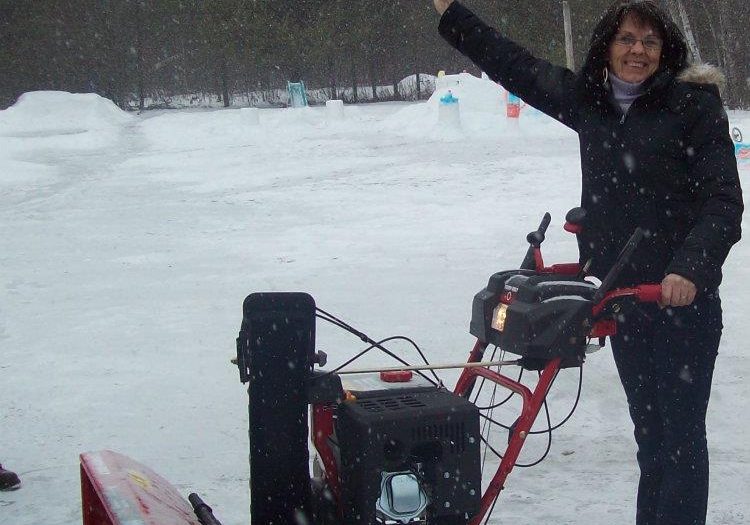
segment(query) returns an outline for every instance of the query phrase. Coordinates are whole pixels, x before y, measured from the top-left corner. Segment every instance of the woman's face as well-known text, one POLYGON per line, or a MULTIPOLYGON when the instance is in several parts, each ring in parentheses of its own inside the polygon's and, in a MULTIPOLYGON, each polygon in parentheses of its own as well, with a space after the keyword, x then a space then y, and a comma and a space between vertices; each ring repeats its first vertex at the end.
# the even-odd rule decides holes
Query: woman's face
POLYGON ((609 46, 608 59, 610 72, 626 82, 637 83, 644 81, 657 71, 659 65, 662 47, 662 39, 658 31, 648 24, 639 23, 631 16, 626 16, 621 23, 609 46))

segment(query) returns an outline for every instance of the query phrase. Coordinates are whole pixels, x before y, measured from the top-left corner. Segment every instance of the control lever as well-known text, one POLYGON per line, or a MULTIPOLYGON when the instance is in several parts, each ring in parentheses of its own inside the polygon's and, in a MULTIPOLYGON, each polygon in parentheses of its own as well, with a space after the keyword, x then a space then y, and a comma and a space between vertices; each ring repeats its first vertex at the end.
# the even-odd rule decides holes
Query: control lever
POLYGON ((545 234, 551 221, 551 216, 549 212, 546 212, 537 230, 530 232, 527 236, 527 241, 530 245, 519 269, 536 270, 536 266, 534 254, 535 249, 539 248, 545 239, 545 234))
POLYGON ((594 296, 592 300, 595 305, 603 299, 606 294, 612 287, 629 260, 636 248, 643 238, 644 234, 642 229, 638 226, 621 251, 614 265, 603 279, 601 284, 594 296))

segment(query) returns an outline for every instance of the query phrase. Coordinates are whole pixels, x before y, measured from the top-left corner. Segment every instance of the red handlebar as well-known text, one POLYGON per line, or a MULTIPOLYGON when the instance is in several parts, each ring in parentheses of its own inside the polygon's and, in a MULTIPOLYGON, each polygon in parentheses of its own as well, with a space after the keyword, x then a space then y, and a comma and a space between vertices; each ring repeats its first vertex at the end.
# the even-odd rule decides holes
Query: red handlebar
MULTIPOLYGON (((645 284, 630 288, 622 288, 613 290, 609 293, 598 303, 593 306, 593 316, 596 320, 610 301, 623 297, 633 297, 640 302, 658 302, 661 298, 661 285, 657 284, 645 284)), ((596 321, 590 333, 590 337, 601 337, 613 336, 617 330, 617 322, 612 318, 603 318, 596 321)))
POLYGON ((657 302, 661 299, 662 295, 662 288, 660 284, 646 284, 635 287, 636 293, 636 298, 641 302, 657 302))
POLYGON ((603 299, 598 303, 594 305, 593 310, 594 317, 598 316, 610 301, 623 297, 634 297, 640 302, 658 302, 661 298, 662 293, 660 284, 644 284, 629 288, 621 288, 615 289, 605 295, 603 299))

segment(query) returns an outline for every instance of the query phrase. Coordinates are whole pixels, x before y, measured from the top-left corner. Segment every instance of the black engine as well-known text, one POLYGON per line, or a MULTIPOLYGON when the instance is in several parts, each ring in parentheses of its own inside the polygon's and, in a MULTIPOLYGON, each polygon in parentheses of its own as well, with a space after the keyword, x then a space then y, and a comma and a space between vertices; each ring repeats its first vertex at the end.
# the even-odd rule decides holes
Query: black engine
POLYGON ((410 521, 426 517, 430 524, 442 525, 464 523, 479 510, 481 491, 479 410, 467 400, 444 389, 425 387, 418 389, 402 389, 357 393, 355 401, 341 403, 338 407, 332 447, 338 457, 342 494, 343 522, 351 525, 410 521))

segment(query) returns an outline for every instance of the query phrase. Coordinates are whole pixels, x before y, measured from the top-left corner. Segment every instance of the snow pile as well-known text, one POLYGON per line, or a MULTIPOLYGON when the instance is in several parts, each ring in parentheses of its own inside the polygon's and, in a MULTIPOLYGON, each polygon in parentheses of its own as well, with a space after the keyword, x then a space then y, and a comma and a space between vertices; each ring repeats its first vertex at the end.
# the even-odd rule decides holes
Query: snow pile
POLYGON ((82 94, 54 91, 37 91, 23 94, 13 106, 0 112, 0 136, 41 136, 77 134, 92 131, 112 130, 128 123, 132 117, 117 107, 113 102, 98 95, 90 93, 82 94))
POLYGON ((496 114, 501 117, 505 111, 505 88, 485 77, 479 78, 467 73, 461 73, 454 75, 446 75, 438 79, 435 91, 427 103, 431 105, 438 105, 441 99, 450 92, 459 100, 462 112, 478 112, 496 114))
POLYGON ((131 122, 132 117, 120 109, 111 101, 95 94, 76 94, 54 91, 37 91, 23 94, 13 106, 0 112, 0 138, 4 146, 0 152, 0 188, 6 187, 33 191, 31 185, 50 185, 58 180, 56 176, 59 171, 59 161, 49 161, 65 151, 72 153, 89 152, 102 148, 111 148, 117 144, 123 126, 131 122), (35 151, 34 155, 28 155, 28 150, 35 151))
POLYGON ((435 92, 425 103, 409 105, 383 122, 382 130, 400 135, 413 138, 426 136, 432 140, 452 142, 482 137, 497 140, 548 140, 552 138, 569 138, 575 136, 574 132, 530 106, 524 106, 520 119, 510 119, 506 117, 506 90, 485 75, 480 78, 466 72, 454 75, 446 75, 437 79, 435 92), (439 119, 441 99, 450 94, 459 100, 461 127, 445 126, 439 119), (531 120, 535 123, 527 125, 531 120))

